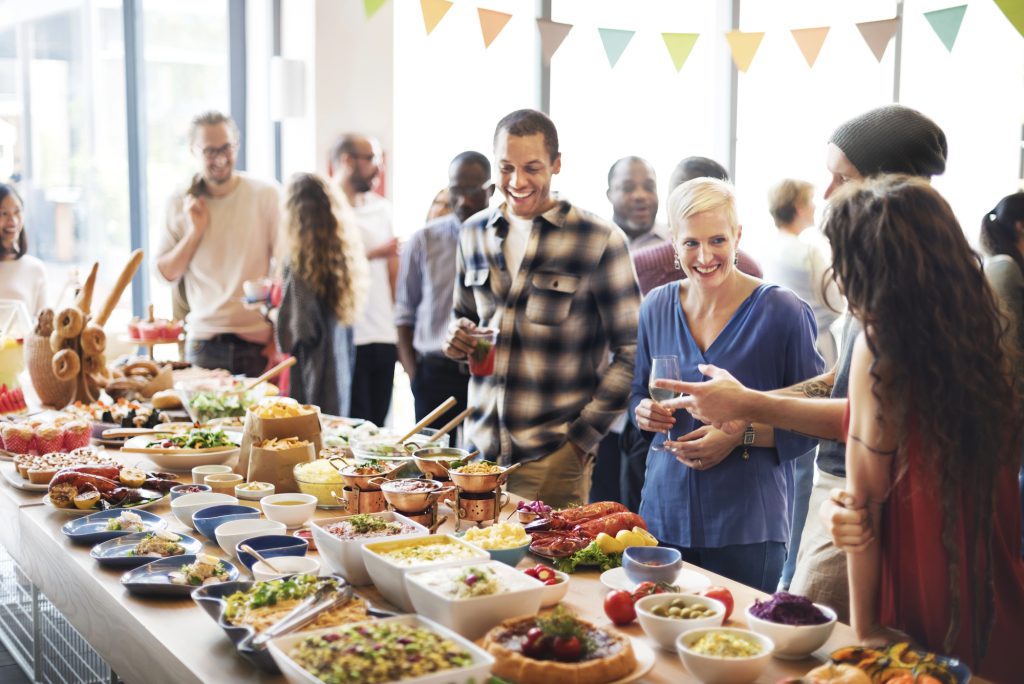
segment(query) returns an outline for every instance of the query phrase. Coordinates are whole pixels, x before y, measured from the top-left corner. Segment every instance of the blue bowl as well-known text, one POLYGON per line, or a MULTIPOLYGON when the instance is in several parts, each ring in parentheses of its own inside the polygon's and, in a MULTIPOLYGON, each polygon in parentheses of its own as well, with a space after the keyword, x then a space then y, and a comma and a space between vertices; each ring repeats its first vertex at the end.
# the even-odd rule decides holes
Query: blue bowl
POLYGON ((625 549, 622 560, 622 565, 627 577, 631 582, 638 583, 646 581, 673 583, 682 567, 681 553, 677 550, 669 547, 645 546, 632 546, 625 549))
POLYGON ((235 504, 222 504, 204 508, 195 513, 193 517, 193 522, 198 532, 211 540, 215 540, 215 530, 219 525, 233 520, 250 519, 259 519, 260 511, 251 507, 235 504))
POLYGON ((488 549, 487 551, 490 555, 492 560, 501 562, 512 567, 516 567, 525 556, 530 544, 528 543, 522 546, 505 549, 488 549))
POLYGON ((266 558, 271 558, 285 556, 304 556, 309 548, 307 540, 287 535, 264 535, 247 539, 236 545, 236 551, 239 562, 251 572, 256 560, 252 555, 240 549, 243 544, 251 547, 266 558))
POLYGON ((172 501, 188 493, 210 492, 212 489, 209 485, 203 484, 196 484, 188 483, 175 486, 170 489, 171 501, 172 501))

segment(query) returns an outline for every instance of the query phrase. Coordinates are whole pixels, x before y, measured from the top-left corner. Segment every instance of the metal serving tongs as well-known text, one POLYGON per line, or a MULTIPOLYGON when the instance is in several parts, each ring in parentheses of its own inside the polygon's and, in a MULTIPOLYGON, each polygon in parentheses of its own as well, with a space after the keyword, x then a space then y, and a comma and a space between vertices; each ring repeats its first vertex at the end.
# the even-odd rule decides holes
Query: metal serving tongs
POLYGON ((268 641, 276 637, 299 629, 313 621, 321 614, 352 599, 354 592, 350 584, 335 588, 330 582, 325 582, 313 595, 305 599, 284 617, 260 634, 255 636, 251 641, 252 648, 262 649, 268 641))

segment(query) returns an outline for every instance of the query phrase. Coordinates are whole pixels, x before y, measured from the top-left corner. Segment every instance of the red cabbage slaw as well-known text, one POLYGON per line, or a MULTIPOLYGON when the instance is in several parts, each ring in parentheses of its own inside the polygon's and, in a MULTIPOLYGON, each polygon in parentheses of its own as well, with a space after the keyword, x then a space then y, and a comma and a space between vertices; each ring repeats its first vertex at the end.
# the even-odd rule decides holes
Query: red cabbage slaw
POLYGON ((762 620, 788 625, 796 626, 815 625, 827 623, 830 619, 807 598, 784 591, 774 593, 766 602, 755 599, 754 605, 749 609, 752 615, 762 620))

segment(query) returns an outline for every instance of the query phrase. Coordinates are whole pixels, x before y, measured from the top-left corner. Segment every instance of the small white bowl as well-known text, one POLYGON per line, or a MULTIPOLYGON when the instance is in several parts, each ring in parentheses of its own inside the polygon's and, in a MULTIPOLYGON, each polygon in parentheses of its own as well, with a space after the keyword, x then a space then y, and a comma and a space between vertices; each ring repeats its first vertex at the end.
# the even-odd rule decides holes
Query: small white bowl
POLYGON ((320 570, 320 562, 315 558, 304 556, 279 556, 270 559, 271 563, 281 572, 272 570, 263 561, 257 561, 252 568, 252 573, 256 581, 266 581, 280 578, 289 575, 299 573, 305 574, 318 575, 320 570))
POLYGON ((549 585, 545 584, 542 595, 541 607, 546 608, 554 606, 563 600, 568 591, 570 576, 563 572, 555 570, 554 572, 556 576, 560 580, 557 584, 549 585))
POLYGON ((719 601, 706 597, 680 593, 661 593, 642 597, 634 603, 638 620, 645 633, 663 649, 670 651, 676 651, 676 639, 683 633, 693 629, 723 625, 726 607, 719 601), (698 605, 710 608, 715 611, 715 615, 703 618, 684 619, 658 616, 653 612, 657 607, 677 599, 682 600, 686 606, 698 605))
POLYGON ((771 639, 775 645, 774 656, 781 659, 792 660, 803 659, 825 644, 831 635, 837 620, 837 615, 832 609, 820 604, 813 604, 829 618, 828 622, 816 625, 789 625, 768 621, 754 616, 751 612, 752 605, 746 608, 746 620, 750 629, 771 639))
POLYGON ((365 537, 353 539, 342 539, 327 531, 331 526, 352 516, 344 516, 332 518, 322 518, 311 521, 310 527, 318 552, 327 568, 336 573, 341 574, 352 586, 363 586, 373 584, 372 580, 366 569, 361 550, 362 545, 374 542, 415 537, 427 536, 430 532, 427 528, 395 512, 387 511, 373 514, 373 516, 388 522, 397 521, 411 527, 412 531, 407 534, 382 537, 365 537))
POLYGON ((713 627, 688 630, 676 639, 676 649, 684 665, 691 675, 705 684, 748 684, 757 680, 766 668, 771 660, 774 644, 769 638, 751 631, 737 628, 713 627), (745 639, 761 647, 761 652, 753 656, 742 658, 730 658, 706 655, 693 651, 690 647, 703 636, 710 632, 725 632, 745 639))
POLYGON ((192 479, 194 484, 205 484, 205 476, 212 474, 224 474, 232 472, 232 467, 225 465, 202 465, 191 468, 192 479))
POLYGON ((306 524, 314 515, 318 501, 316 496, 298 493, 283 493, 263 497, 260 502, 263 512, 268 519, 284 523, 288 529, 299 527, 306 524), (286 505, 278 502, 302 502, 297 504, 290 504, 286 505))
POLYGON ((240 500, 257 501, 267 496, 272 496, 275 492, 275 485, 268 483, 261 483, 267 485, 267 488, 256 490, 250 490, 244 489, 249 483, 243 483, 236 485, 234 492, 236 497, 240 500))
POLYGON ((217 527, 215 533, 217 543, 229 558, 236 558, 236 545, 242 541, 256 536, 285 534, 286 528, 283 523, 270 520, 261 520, 244 519, 229 521, 217 527))
POLYGON ((171 509, 176 518, 184 525, 194 530, 193 515, 200 510, 212 506, 224 504, 238 504, 237 499, 231 495, 212 492, 200 492, 202 493, 187 494, 171 501, 171 509))

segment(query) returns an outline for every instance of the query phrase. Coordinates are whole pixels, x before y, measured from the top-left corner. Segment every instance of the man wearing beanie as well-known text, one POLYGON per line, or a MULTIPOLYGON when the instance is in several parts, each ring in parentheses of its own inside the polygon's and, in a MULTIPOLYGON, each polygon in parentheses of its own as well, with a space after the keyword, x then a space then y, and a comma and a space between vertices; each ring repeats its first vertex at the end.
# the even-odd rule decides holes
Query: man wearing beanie
MULTIPOLYGON (((765 393, 743 387, 728 372, 709 365, 698 368, 711 379, 703 383, 659 382, 668 388, 685 393, 682 398, 666 402, 666 407, 689 410, 695 418, 730 432, 738 432, 754 421, 820 438, 813 488, 790 591, 834 608, 841 622, 849 621, 849 599, 845 553, 833 546, 831 530, 860 532, 866 512, 845 507, 845 453, 843 423, 853 346, 861 327, 848 315, 843 334, 843 344, 837 364, 831 371, 789 388, 765 393)), ((886 173, 900 173, 929 178, 944 172, 948 147, 944 133, 932 120, 915 110, 899 105, 888 105, 871 110, 840 125, 830 138, 826 153, 826 165, 833 178, 825 193, 826 199, 843 183, 886 173)))

